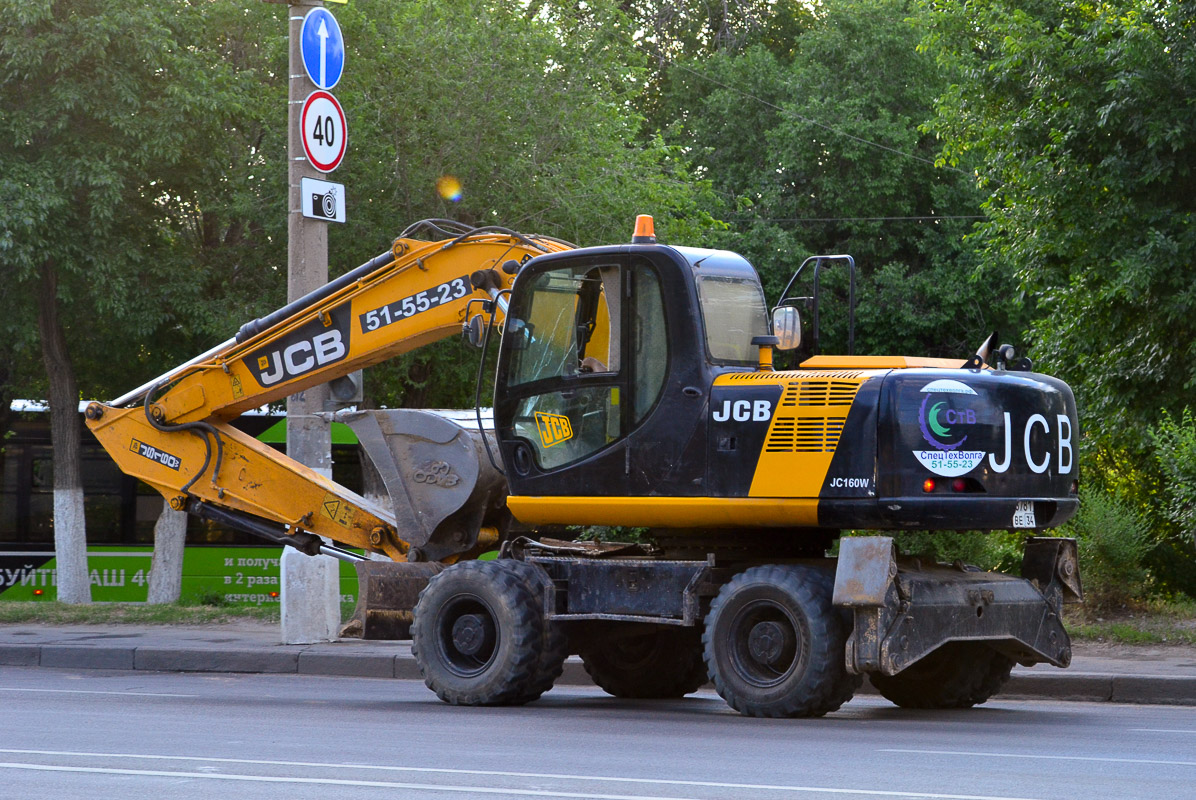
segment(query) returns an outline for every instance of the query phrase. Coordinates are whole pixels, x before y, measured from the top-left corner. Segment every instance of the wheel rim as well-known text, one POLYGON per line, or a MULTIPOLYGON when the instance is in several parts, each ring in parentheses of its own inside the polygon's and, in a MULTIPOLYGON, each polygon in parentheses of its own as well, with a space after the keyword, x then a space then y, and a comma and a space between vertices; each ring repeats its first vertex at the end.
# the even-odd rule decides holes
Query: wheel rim
POLYGON ((779 685, 800 669, 804 658, 804 626, 801 620, 785 608, 770 600, 758 600, 744 606, 732 619, 728 634, 730 659, 735 672, 750 685, 760 688, 769 688, 779 685))
POLYGON ((494 661, 498 650, 499 634, 498 623, 492 610, 482 599, 474 595, 465 594, 454 597, 442 606, 436 620, 436 644, 443 664, 455 675, 465 678, 474 677, 484 672, 494 661))

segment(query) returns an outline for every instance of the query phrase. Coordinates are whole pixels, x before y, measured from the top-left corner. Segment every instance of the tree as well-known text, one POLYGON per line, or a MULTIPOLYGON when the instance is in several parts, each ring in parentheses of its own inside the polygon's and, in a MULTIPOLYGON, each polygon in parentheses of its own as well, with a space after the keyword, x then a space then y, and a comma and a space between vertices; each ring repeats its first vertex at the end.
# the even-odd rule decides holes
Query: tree
MULTIPOLYGON (((179 325, 197 305, 196 284, 179 279, 195 266, 177 245, 194 213, 197 185, 214 174, 201 157, 224 131, 228 110, 243 107, 253 76, 236 74, 228 65, 206 55, 203 34, 207 3, 146 5, 129 0, 36 0, 26 3, 0 2, 0 144, 5 166, 0 184, 13 212, 0 218, 0 259, 12 297, 5 302, 36 307, 37 326, 46 373, 55 451, 54 496, 59 599, 86 603, 89 599, 79 449, 79 369, 125 388, 132 383, 124 365, 142 363, 152 335, 179 325)), ((84 386, 88 395, 106 381, 90 378, 84 386)))
POLYGON ((976 160, 983 187, 991 194, 984 206, 988 219, 977 238, 980 259, 991 269, 1014 275, 1037 306, 1033 349, 1041 364, 1073 385, 1080 408, 1086 478, 1149 516, 1159 537, 1149 559, 1154 575, 1165 588, 1196 592, 1190 536, 1167 514, 1175 454, 1167 451, 1173 439, 1149 435, 1154 424, 1180 418, 1196 386, 1196 295, 1190 275, 1196 252, 1196 139, 1192 113, 1196 103, 1196 9, 1191 3, 1145 0, 1058 3, 1045 0, 995 0, 983 3, 926 0, 926 46, 958 79, 940 98, 932 128, 942 137, 945 158, 976 160))
MULTIPOLYGON (((644 58, 633 49, 630 35, 569 24, 556 15, 529 13, 512 4, 479 0, 425 1, 380 6, 349 6, 338 13, 348 47, 346 75, 336 89, 350 121, 349 152, 337 175, 350 189, 349 224, 330 231, 329 249, 335 272, 375 256, 409 224, 422 218, 448 217, 475 225, 498 225, 589 245, 628 240, 636 213, 654 213, 660 235, 675 241, 698 238, 713 223, 698 204, 705 187, 689 174, 678 150, 646 134, 632 103, 642 89, 644 58), (460 193, 438 192, 439 180, 452 176, 460 193)), ((366 382, 372 401, 387 404, 473 405, 477 353, 448 341, 372 368, 366 382)))
MULTIPOLYGON (((667 136, 692 156, 697 172, 711 181, 722 204, 711 212, 731 225, 718 243, 746 255, 762 274, 769 298, 776 298, 795 268, 811 253, 851 253, 859 266, 857 351, 962 357, 972 351, 994 327, 1016 335, 1024 320, 1012 280, 1000 274, 980 274, 963 240, 979 213, 980 195, 967 171, 935 163, 940 145, 920 127, 933 116, 933 100, 947 85, 931 56, 918 52, 919 31, 910 24, 911 4, 906 0, 839 0, 821 5, 813 18, 799 13, 788 25, 802 31, 785 50, 765 44, 672 63, 664 96, 671 113, 667 136)), ((822 336, 824 351, 842 352, 847 343, 846 272, 834 268, 826 273, 822 336)))
POLYGON ((1163 408, 1178 415, 1196 385, 1196 297, 1189 272, 1196 257, 1196 133, 1191 112, 1196 105, 1196 10, 1191 3, 1150 0, 1057 3, 1052 0, 926 0, 926 46, 957 79, 939 100, 932 128, 944 141, 944 157, 951 161, 979 159, 989 221, 982 227, 981 258, 993 268, 1016 274, 1023 288, 1038 304, 1034 349, 1045 365, 1067 379, 1077 389, 1089 441, 1144 453, 1148 428, 1163 408))

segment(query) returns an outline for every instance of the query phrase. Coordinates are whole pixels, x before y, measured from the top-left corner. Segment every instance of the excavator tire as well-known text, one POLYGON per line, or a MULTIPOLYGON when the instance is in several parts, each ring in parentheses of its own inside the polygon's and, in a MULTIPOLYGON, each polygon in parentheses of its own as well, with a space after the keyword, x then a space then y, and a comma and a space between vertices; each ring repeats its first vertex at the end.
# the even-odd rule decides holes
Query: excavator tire
MULTIPOLYGON (((560 625, 545 619, 543 643, 534 676, 524 693, 516 700, 515 705, 533 701, 551 689, 557 678, 562 674, 565 661, 568 655, 568 636, 560 625)), ((546 587, 552 581, 542 570, 528 563, 512 560, 503 560, 498 562, 518 575, 538 599, 542 610, 546 587)))
POLYGON ((608 693, 618 698, 659 699, 680 698, 695 691, 707 682, 707 669, 703 659, 700 631, 692 628, 662 628, 635 636, 604 638, 598 643, 582 650, 580 654, 584 668, 598 686, 608 693))
POLYGON ((419 596, 412 627, 412 652, 427 686, 443 701, 456 705, 520 705, 540 696, 536 689, 543 681, 541 664, 545 639, 545 623, 541 600, 520 571, 501 561, 469 561, 455 564, 432 578, 419 596))
POLYGON ((762 717, 818 717, 838 709, 854 689, 853 681, 846 677, 844 654, 848 628, 832 605, 826 582, 816 568, 793 565, 764 565, 745 570, 722 587, 707 616, 703 638, 705 661, 717 691, 731 707, 746 715, 762 717))
MULTIPOLYGON (((864 678, 863 674, 852 674, 844 668, 840 672, 830 699, 834 710, 851 700, 863 684, 864 678)), ((844 638, 844 646, 851 635, 854 624, 854 616, 850 608, 838 608, 834 610, 838 614, 844 638)), ((822 590, 827 597, 832 597, 834 588, 834 574, 830 571, 817 571, 816 573, 822 590)))
POLYGON ((882 696, 903 708, 933 709, 968 708, 985 702, 998 692, 1009 679, 1013 661, 982 643, 976 642, 950 642, 893 676, 871 675, 871 682, 882 696))

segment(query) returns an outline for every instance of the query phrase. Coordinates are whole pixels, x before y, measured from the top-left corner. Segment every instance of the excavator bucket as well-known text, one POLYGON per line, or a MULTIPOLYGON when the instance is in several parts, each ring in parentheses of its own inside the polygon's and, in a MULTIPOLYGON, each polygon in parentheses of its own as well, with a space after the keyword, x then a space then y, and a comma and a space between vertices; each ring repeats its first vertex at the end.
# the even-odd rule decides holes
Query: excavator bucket
POLYGON ((358 632, 364 638, 408 638, 412 612, 420 592, 447 561, 497 540, 499 530, 510 518, 505 506, 506 481, 487 455, 482 431, 459 424, 440 415, 422 410, 398 409, 338 413, 337 418, 350 426, 389 495, 399 538, 407 543, 408 562, 368 561, 357 563, 359 586, 357 610, 343 632, 348 635, 358 632))

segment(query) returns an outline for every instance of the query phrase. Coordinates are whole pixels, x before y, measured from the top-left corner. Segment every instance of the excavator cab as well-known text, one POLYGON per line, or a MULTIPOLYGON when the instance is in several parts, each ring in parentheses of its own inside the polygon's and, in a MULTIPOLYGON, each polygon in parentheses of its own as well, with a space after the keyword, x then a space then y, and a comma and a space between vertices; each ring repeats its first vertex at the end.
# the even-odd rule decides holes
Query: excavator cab
POLYGON ((514 281, 499 357, 495 395, 496 431, 512 495, 571 497, 690 497, 708 494, 707 425, 711 384, 721 372, 754 370, 759 358, 753 338, 770 334, 764 295, 754 269, 741 257, 731 252, 645 244, 585 249, 543 256, 526 263, 514 281))

